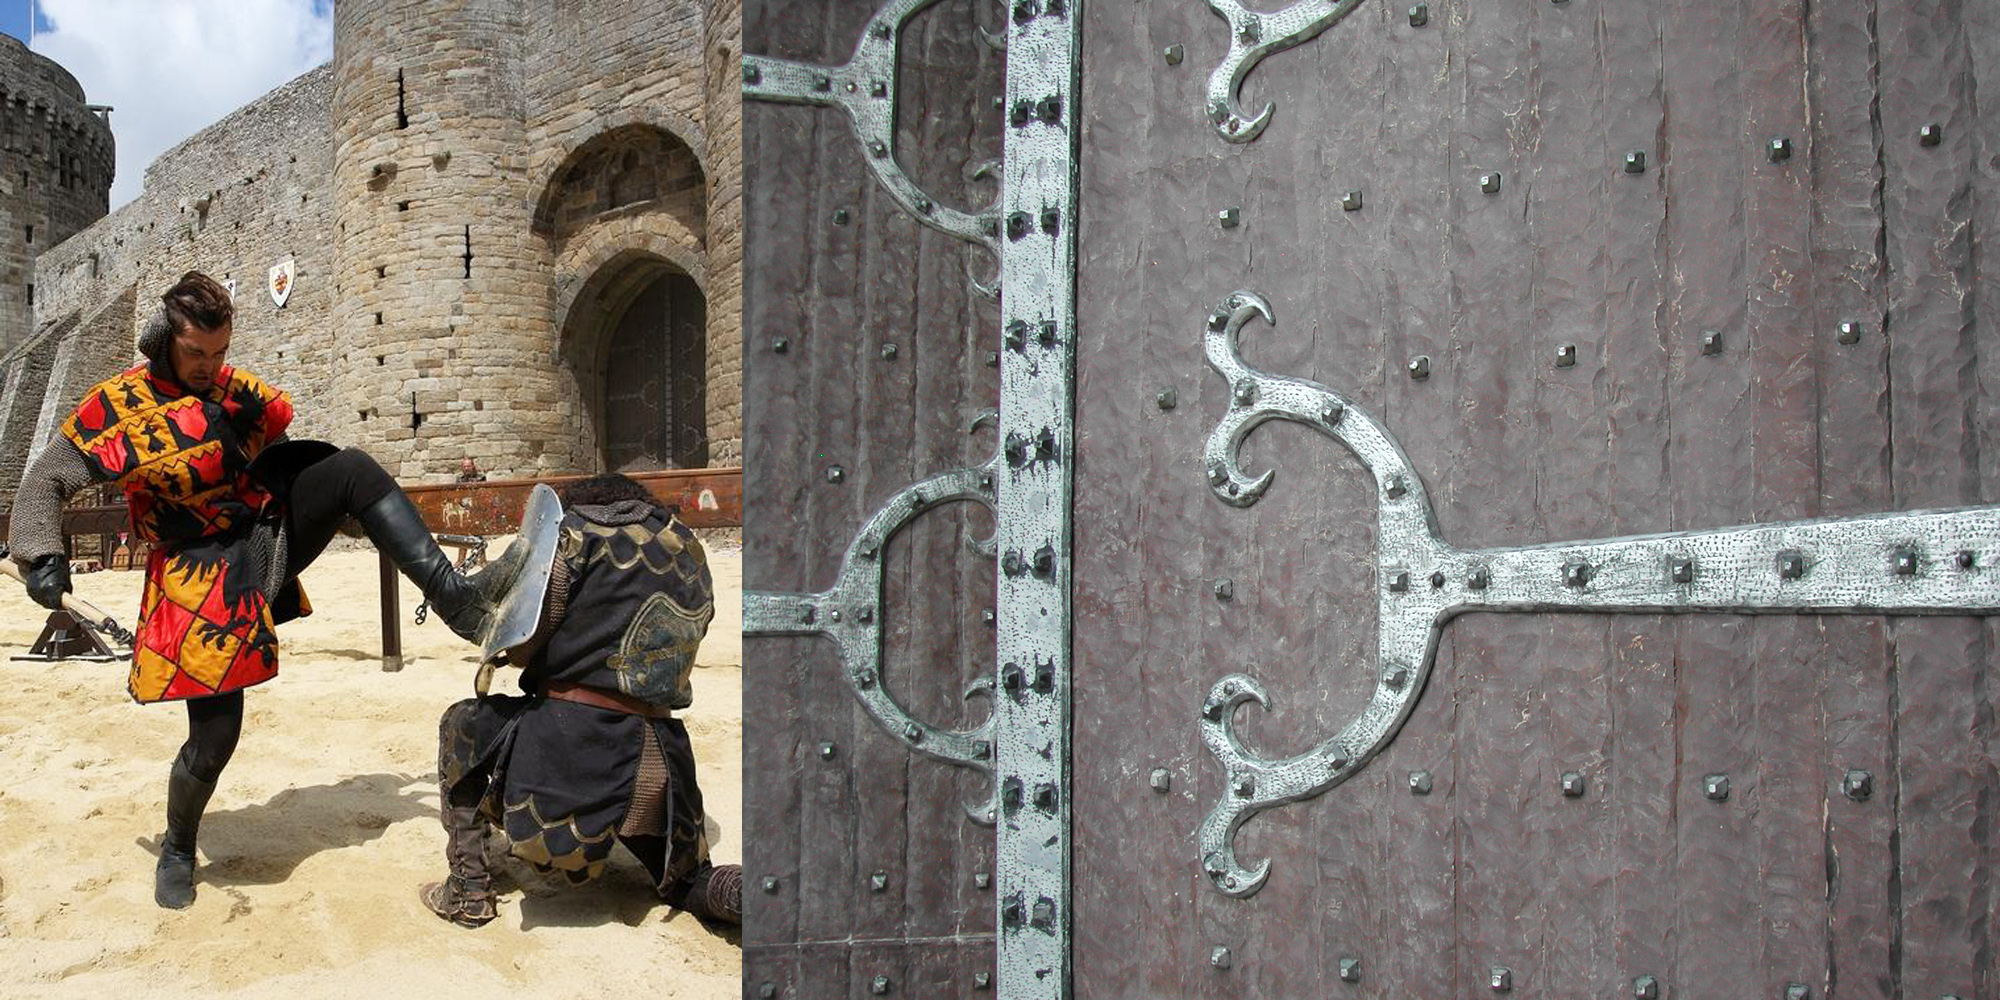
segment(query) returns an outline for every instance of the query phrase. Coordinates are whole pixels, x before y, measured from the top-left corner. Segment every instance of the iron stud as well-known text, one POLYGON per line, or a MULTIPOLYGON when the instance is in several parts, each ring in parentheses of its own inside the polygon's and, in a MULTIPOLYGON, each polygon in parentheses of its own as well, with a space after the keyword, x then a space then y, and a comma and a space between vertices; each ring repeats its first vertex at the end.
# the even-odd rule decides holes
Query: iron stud
POLYGON ((1219 225, 1224 229, 1234 228, 1240 223, 1240 209, 1232 206, 1219 211, 1217 215, 1219 225))
POLYGON ((1210 465, 1208 471, 1208 478, 1211 485, 1220 485, 1228 479, 1228 475, 1220 464, 1210 465))
POLYGON ((1184 60, 1184 47, 1177 43, 1165 47, 1163 54, 1166 63, 1170 65, 1178 65, 1184 60))
POLYGON ((1867 771, 1856 769, 1849 769, 1843 777, 1842 786, 1843 793, 1853 801, 1860 802, 1868 800, 1872 794, 1872 775, 1867 771))
POLYGON ((989 607, 981 609, 981 617, 982 623, 990 627, 994 626, 997 621, 997 615, 995 609, 989 607))
POLYGON ((1255 44, 1261 37, 1261 19, 1255 14, 1247 14, 1238 29, 1237 35, 1245 44, 1255 44))
POLYGON ((990 237, 998 236, 1000 229, 1000 223, 998 218, 994 216, 982 216, 980 220, 981 232, 990 237))
POLYGON ((825 471, 824 475, 827 482, 835 484, 841 483, 845 477, 845 471, 841 466, 835 465, 828 467, 825 471))
POLYGON ((856 610, 855 615, 856 622, 860 624, 868 624, 872 622, 874 615, 872 607, 863 607, 856 610))
POLYGON ((1024 350, 1028 326, 1025 320, 1014 319, 1006 326, 1003 339, 1006 347, 1011 350, 1024 350))
POLYGON ((1163 411, 1175 409, 1177 402, 1177 395, 1176 390, 1171 388, 1160 391, 1156 396, 1156 406, 1163 411))
POLYGON ((1577 349, 1575 344, 1562 344, 1555 351, 1555 366, 1559 368, 1566 368, 1575 366, 1577 359, 1577 349))
POLYGON ((871 982, 870 989, 871 994, 880 995, 886 995, 890 990, 891 981, 885 976, 878 975, 874 977, 871 982))
POLYGON ((898 348, 896 344, 888 343, 881 347, 881 355, 884 360, 892 360, 898 355, 898 348))
POLYGON ((1692 583, 1694 576, 1694 562, 1690 557, 1678 556, 1670 556, 1668 560, 1669 573, 1671 581, 1678 584, 1692 583))
POLYGON ((1643 975, 1634 979, 1633 983, 1634 997, 1638 1000, 1658 1000, 1660 994, 1659 985, 1656 977, 1649 975, 1643 975))
POLYGON ((1512 977, 1510 969, 1496 966, 1490 968, 1489 982, 1491 989, 1497 992, 1506 992, 1512 990, 1512 977))
POLYGON ((1788 160, 1792 154, 1792 141, 1787 137, 1773 137, 1767 144, 1767 156, 1770 162, 1776 163, 1788 160))
POLYGON ((1052 575, 1054 555, 1054 549, 1046 544, 1036 550, 1033 556, 1032 568, 1035 575, 1042 576, 1052 575))
POLYGON ((892 27, 888 24, 883 22, 879 22, 871 25, 871 32, 877 39, 887 39, 891 37, 892 33, 892 27))
POLYGON ((1004 574, 1011 577, 1017 577, 1026 571, 1026 562, 1018 549, 1009 549, 1003 554, 1002 567, 1004 574))
POLYGON ((1931 123, 1920 127, 1919 140, 1922 146, 1931 147, 1939 145, 1942 140, 1942 125, 1931 123))
POLYGON ((829 616, 831 623, 838 624, 844 619, 841 610, 835 609, 831 611, 829 616))
POLYGON ((1225 946, 1215 946, 1212 950, 1210 957, 1211 966, 1219 970, 1228 970, 1232 964, 1232 955, 1230 949, 1225 946))
POLYGON ((1032 908, 1030 919, 1030 924, 1036 928, 1045 929, 1052 928, 1054 923, 1054 901, 1050 898, 1045 896, 1037 899, 1032 908))
POLYGON ((1018 810, 1023 802, 1024 794, 1024 787, 1019 778, 1010 776, 1003 782, 1001 795, 1003 809, 1010 815, 1018 810))
POLYGON ((1232 399, 1237 406, 1249 406, 1256 400, 1257 394, 1256 383, 1251 379, 1246 377, 1235 382, 1232 389, 1232 399))
POLYGON ((1975 554, 1970 550, 1960 550, 1954 555, 1954 560, 1958 568, 1962 570, 1974 569, 1976 562, 1975 554))
POLYGON ((1349 190, 1344 195, 1341 203, 1344 211, 1357 211, 1363 207, 1363 193, 1359 190, 1349 190))
POLYGON ((1408 372, 1411 378, 1419 381, 1427 379, 1431 373, 1431 361, 1427 355, 1419 355, 1412 358, 1407 365, 1408 372))
POLYGON ((904 727, 903 734, 908 741, 913 743, 921 742, 924 736, 924 731, 916 722, 910 722, 904 727))
POLYGON ((821 742, 818 748, 818 754, 821 759, 826 761, 830 761, 834 759, 837 752, 835 744, 828 742, 821 742))
POLYGON ((1703 778, 1704 795, 1711 800, 1718 801, 1726 801, 1730 794, 1730 784, 1729 777, 1725 774, 1708 774, 1703 778))
POLYGON ((888 148, 886 144, 879 140, 871 140, 868 145, 871 155, 877 158, 882 158, 887 156, 888 148))
POLYGON ((1235 779, 1232 786, 1235 795, 1240 798, 1250 798, 1255 792, 1255 780, 1253 775, 1242 775, 1235 779))
POLYGON ((1647 154, 1642 150, 1634 150, 1624 155, 1624 171, 1629 174, 1641 174, 1647 171, 1647 154))
POLYGON ((1408 573, 1404 571, 1397 571, 1389 575, 1388 587, 1389 591, 1400 593, 1408 591, 1410 582, 1408 573))
POLYGON ((987 352, 984 359, 984 366, 991 368, 998 368, 1000 363, 999 351, 987 352))
POLYGON ((990 889, 991 885, 991 877, 989 873, 984 871, 978 871, 974 873, 974 883, 976 888, 982 890, 990 889))
POLYGON ((1039 12, 1038 6, 1031 0, 1017 0, 1013 8, 1013 17, 1017 23, 1024 23, 1034 18, 1039 12))
POLYGON ((1467 585, 1470 590, 1485 590, 1490 584, 1490 571, 1484 566, 1475 568, 1468 578, 1467 585))
POLYGON ((1215 597, 1222 601, 1228 601, 1233 599, 1233 583, 1231 579, 1223 578, 1215 582, 1212 589, 1215 597))
POLYGON ((1393 691, 1402 691, 1409 682, 1409 672, 1407 668, 1400 666, 1395 666, 1386 671, 1382 679, 1382 685, 1393 691))
POLYGON ((1037 786, 1034 801, 1037 809, 1043 812, 1052 814, 1056 811, 1058 802, 1057 791, 1053 784, 1044 783, 1037 786))
POLYGON ((848 224, 850 219, 850 212, 843 208, 834 210, 831 216, 831 220, 835 226, 844 226, 848 224))
POLYGON ((1166 794, 1171 790, 1171 773, 1164 767, 1153 768, 1149 780, 1150 787, 1157 793, 1166 794))
POLYGON ((783 354, 788 352, 789 348, 789 340, 786 338, 776 338, 771 343, 771 349, 773 353, 783 354))
POLYGON ((1916 575, 1918 568, 1918 556, 1913 550, 1905 549, 1899 549, 1894 552, 1893 559, 1893 570, 1896 575, 1907 576, 1916 575))
POLYGON ((1429 22, 1429 9, 1427 3, 1419 3, 1409 8, 1408 13, 1409 24, 1413 27, 1423 27, 1429 22))
POLYGON ((1056 345, 1058 341, 1058 324, 1053 320, 1041 320, 1038 325, 1038 339, 1043 348, 1050 348, 1056 345))
POLYGON ((1859 324, 1853 321, 1841 321, 1837 327, 1837 341, 1842 344, 1851 345, 1859 342, 1861 338, 1861 328, 1859 324))
POLYGON ((1573 588, 1581 588, 1587 585, 1595 574, 1595 568, 1585 560, 1573 560, 1565 564, 1562 572, 1564 585, 1573 588))
POLYGON ((758 84, 761 80, 761 70, 757 65, 746 63, 742 66, 742 78, 743 82, 751 84, 758 84))
POLYGON ((1430 577, 1430 584, 1433 589, 1441 589, 1445 586, 1447 579, 1443 571, 1439 570, 1432 573, 1430 577))
POLYGON ((1807 570, 1804 554, 1795 550, 1785 550, 1777 554, 1776 561, 1778 572, 1782 579, 1801 579, 1807 570))
POLYGON ((768 982, 763 982, 758 989, 758 997, 762 1000, 771 1000, 777 996, 777 989, 774 983, 768 982))
POLYGON ((1344 406, 1336 400, 1321 408, 1319 415, 1321 421, 1330 425, 1338 423, 1344 413, 1344 406))
POLYGON ((801 624, 812 624, 816 617, 816 608, 811 605, 802 605, 799 612, 798 619, 801 624))
POLYGON ((887 87, 885 81, 877 80, 870 81, 870 93, 873 98, 885 98, 887 95, 887 87))
POLYGON ((1408 491, 1407 485, 1401 476, 1392 476, 1386 486, 1385 493, 1391 499, 1399 499, 1406 495, 1408 491))
POLYGON ((1003 926, 1010 927, 1018 927, 1022 922, 1023 916, 1021 903, 1018 897, 1003 901, 1001 909, 1001 917, 1003 926))
POLYGON ((1434 781, 1432 773, 1426 770, 1410 771, 1409 778, 1409 788, 1413 795, 1426 796, 1432 792, 1434 785, 1434 781))
POLYGON ((1785 1000, 1809 1000, 1811 990, 1805 984, 1793 982, 1787 985, 1785 992, 1785 1000))
POLYGON ((1701 340, 1701 350, 1703 355, 1713 355, 1720 354, 1723 349, 1722 338, 1719 331, 1702 331, 1701 340))
POLYGON ((813 89, 818 92, 831 92, 831 78, 822 74, 814 78, 812 85, 813 89))
POLYGON ((1502 182, 1502 175, 1496 171, 1481 174, 1479 180, 1481 190, 1488 195, 1500 193, 1502 182))
POLYGON ((888 877, 886 873, 881 871, 876 871, 870 875, 870 888, 873 893, 881 893, 885 892, 888 884, 888 877))
POLYGON ((1359 982, 1361 977, 1361 962, 1359 958, 1346 957, 1339 960, 1339 978, 1345 982, 1359 982))
POLYGON ((1036 103, 1035 110, 1036 116, 1046 124, 1053 125, 1059 123, 1061 116, 1062 101, 1060 95, 1050 95, 1041 99, 1036 103))
POLYGON ((857 687, 865 690, 873 687, 876 679, 875 671, 870 668, 863 668, 856 671, 853 676, 857 687))
POLYGON ((991 973, 984 971, 974 972, 973 979, 973 985, 976 990, 988 990, 991 986, 991 973))
POLYGON ((777 877, 768 875, 762 878, 761 884, 762 890, 768 894, 774 894, 779 891, 780 886, 780 882, 777 877))
POLYGON ((1560 780, 1561 791, 1564 796, 1573 798, 1580 797, 1584 794, 1586 786, 1584 776, 1579 772, 1570 771, 1562 774, 1560 780))
POLYGON ((1009 124, 1015 127, 1022 127, 1026 125, 1032 115, 1033 103, 1025 99, 1015 101, 1009 112, 1009 124))

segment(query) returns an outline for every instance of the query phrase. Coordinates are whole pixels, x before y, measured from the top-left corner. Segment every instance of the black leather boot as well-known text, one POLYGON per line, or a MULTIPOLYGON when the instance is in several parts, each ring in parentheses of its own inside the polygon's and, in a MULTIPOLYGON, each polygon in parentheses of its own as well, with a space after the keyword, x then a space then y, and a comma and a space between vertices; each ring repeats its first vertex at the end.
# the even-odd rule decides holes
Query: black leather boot
POLYGON ((468 577, 458 571, 438 545, 416 508, 404 493, 396 489, 355 515, 371 542, 421 591, 433 610, 455 634, 477 643, 492 613, 492 603, 468 577))
POLYGON ((196 841, 200 821, 216 783, 203 781, 190 772, 177 758, 170 772, 167 802, 167 827, 162 839, 160 858, 156 870, 155 900, 161 908, 184 909, 196 898, 193 883, 196 841))

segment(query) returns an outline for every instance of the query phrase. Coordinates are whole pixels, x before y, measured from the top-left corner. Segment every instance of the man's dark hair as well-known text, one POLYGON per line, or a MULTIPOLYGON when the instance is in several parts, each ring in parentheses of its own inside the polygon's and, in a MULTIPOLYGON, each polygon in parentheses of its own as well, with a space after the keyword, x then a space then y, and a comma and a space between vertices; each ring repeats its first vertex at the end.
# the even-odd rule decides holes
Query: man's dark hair
POLYGON ((233 303, 227 290, 212 278, 198 271, 188 271, 161 298, 166 315, 177 331, 191 326, 205 330, 215 330, 233 321, 233 303))
POLYGON ((622 474, 611 473, 593 476, 563 484, 557 491, 564 508, 579 506, 602 506, 626 500, 638 500, 667 509, 644 485, 622 474))

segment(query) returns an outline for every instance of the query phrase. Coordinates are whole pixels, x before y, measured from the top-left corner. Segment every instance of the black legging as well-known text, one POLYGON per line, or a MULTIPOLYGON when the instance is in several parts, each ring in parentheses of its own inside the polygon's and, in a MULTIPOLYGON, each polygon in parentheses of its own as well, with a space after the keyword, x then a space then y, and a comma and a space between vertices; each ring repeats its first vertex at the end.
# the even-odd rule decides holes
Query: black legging
MULTIPOLYGON (((293 481, 286 512, 290 538, 286 565, 294 576, 322 553, 344 518, 365 509, 398 487, 393 480, 368 453, 350 447, 302 470, 293 481)), ((239 691, 186 701, 190 734, 179 751, 179 761, 189 772, 204 782, 215 782, 230 759, 239 739, 243 720, 243 693, 239 691)))

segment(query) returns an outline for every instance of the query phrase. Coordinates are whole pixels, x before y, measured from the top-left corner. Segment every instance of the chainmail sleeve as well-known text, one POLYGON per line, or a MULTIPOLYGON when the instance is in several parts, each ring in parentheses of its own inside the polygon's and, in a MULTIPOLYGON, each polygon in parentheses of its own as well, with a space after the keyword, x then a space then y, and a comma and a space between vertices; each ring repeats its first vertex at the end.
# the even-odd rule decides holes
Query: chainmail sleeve
POLYGON ((93 483, 101 482, 82 453, 68 439, 58 436, 49 442, 26 472, 16 493, 10 516, 8 545, 11 556, 23 566, 44 555, 62 552, 64 548, 61 520, 64 503, 73 495, 93 483))

